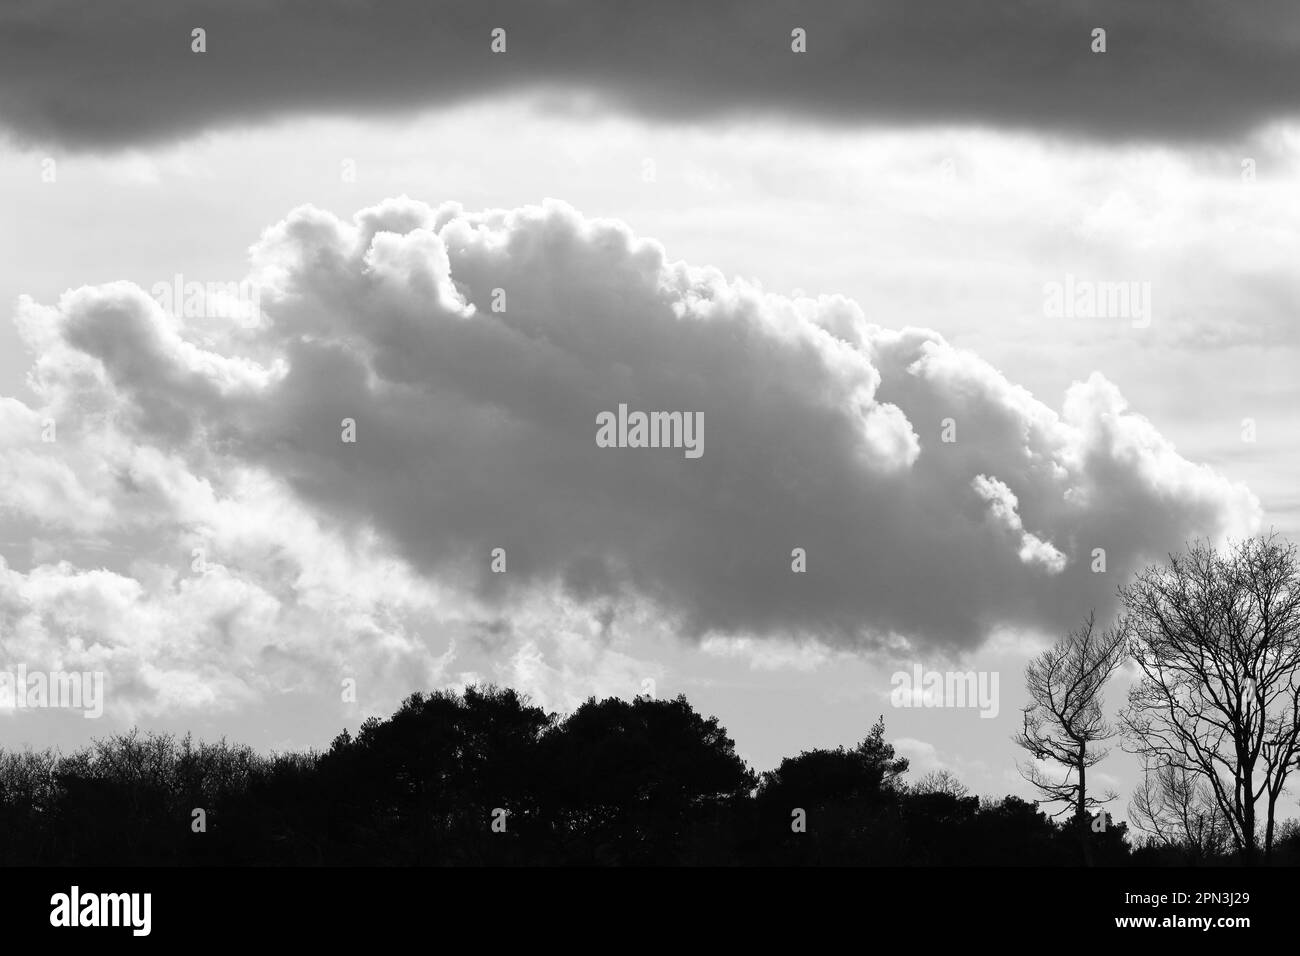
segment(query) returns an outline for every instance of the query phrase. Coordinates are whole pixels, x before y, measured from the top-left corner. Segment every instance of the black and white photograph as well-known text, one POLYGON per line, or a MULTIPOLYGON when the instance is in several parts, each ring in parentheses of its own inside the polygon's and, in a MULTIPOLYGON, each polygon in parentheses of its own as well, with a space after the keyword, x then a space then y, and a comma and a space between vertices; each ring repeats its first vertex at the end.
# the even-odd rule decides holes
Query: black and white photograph
POLYGON ((478 926, 529 922, 508 900, 550 892, 546 918, 587 926, 563 898, 618 899, 632 921, 667 919, 664 898, 743 893, 707 919, 867 906, 873 939, 970 940, 963 909, 984 914, 994 939, 1018 926, 1079 939, 1249 944, 1251 932, 1285 933, 1300 842, 1300 4, 1281 0, 0 0, 0 908, 8 931, 44 940, 212 942, 241 920, 269 943, 343 940, 326 916, 358 906, 398 932, 479 904, 478 926))

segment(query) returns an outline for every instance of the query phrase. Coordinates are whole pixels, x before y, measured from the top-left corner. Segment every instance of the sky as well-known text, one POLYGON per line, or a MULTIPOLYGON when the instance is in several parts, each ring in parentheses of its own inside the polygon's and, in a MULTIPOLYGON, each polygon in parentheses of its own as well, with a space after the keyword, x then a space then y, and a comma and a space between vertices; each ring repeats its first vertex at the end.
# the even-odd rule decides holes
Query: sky
MULTIPOLYGON (((1120 583, 1189 540, 1300 530, 1295 421, 1300 235, 1300 17, 1261 3, 1269 23, 1219 4, 1064 4, 1047 19, 1030 3, 889 2, 848 14, 827 3, 613 8, 600 4, 186 3, 93 13, 55 2, 9 4, 0 21, 0 513, 0 650, 29 669, 103 671, 108 689, 101 719, 63 710, 0 710, 0 744, 69 747, 134 724, 279 749, 317 747, 412 692, 492 680, 563 712, 590 696, 682 693, 729 729, 741 754, 760 771, 803 749, 858 742, 878 716, 915 771, 949 768, 979 794, 1031 793, 1016 767, 1025 662, 1092 612, 1109 622, 1120 583), (703 451, 598 447, 597 415, 620 407, 701 415, 703 451), (894 706, 892 675, 916 669, 998 674, 997 710, 894 706), (165 301, 176 280, 255 287, 257 300, 165 301), (1107 284, 1132 295, 1113 310, 1077 298, 1107 284)), ((1137 765, 1117 748, 1089 777, 1128 796, 1137 765)), ((1106 694, 1113 714, 1133 674, 1123 671, 1106 694)))

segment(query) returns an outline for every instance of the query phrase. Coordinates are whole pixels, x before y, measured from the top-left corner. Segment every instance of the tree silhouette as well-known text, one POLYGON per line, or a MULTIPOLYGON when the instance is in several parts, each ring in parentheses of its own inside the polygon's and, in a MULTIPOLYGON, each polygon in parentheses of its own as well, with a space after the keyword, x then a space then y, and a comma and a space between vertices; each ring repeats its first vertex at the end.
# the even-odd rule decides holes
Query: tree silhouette
POLYGON ((701 718, 682 695, 670 701, 641 696, 629 701, 617 698, 590 699, 554 728, 546 741, 547 801, 556 824, 563 832, 568 857, 576 854, 585 862, 618 863, 666 863, 683 855, 694 833, 715 824, 747 797, 757 782, 754 774, 735 753, 734 743, 714 717, 701 718))
POLYGON ((894 791, 909 765, 906 758, 896 757, 894 747, 884 740, 884 724, 881 716, 864 740, 852 749, 816 750, 802 752, 799 756, 784 759, 776 769, 763 775, 762 793, 770 800, 796 801, 793 805, 818 805, 831 800, 854 799, 879 803, 894 791))
POLYGON ((512 690, 469 687, 462 696, 447 692, 410 695, 389 720, 367 719, 355 738, 342 733, 321 760, 320 773, 340 804, 336 818, 347 822, 339 836, 354 847, 380 846, 395 863, 463 863, 506 862, 515 847, 514 836, 532 835, 538 819, 541 735, 552 725, 552 718, 512 690), (494 809, 506 810, 506 840, 496 839, 489 826, 494 809))
POLYGON ((1125 632, 1117 627, 1098 634, 1092 613, 1083 624, 1027 665, 1025 676, 1030 700, 1023 713, 1023 731, 1013 739, 1037 761, 1047 761, 1063 767, 1066 775, 1059 779, 1030 762, 1020 768, 1023 777, 1039 791, 1042 802, 1065 804, 1057 814, 1072 813, 1085 862, 1091 864, 1090 811, 1116 798, 1112 791, 1098 799, 1087 791, 1087 770, 1105 757, 1108 751, 1095 745, 1114 736, 1115 730, 1102 715, 1102 690, 1123 659, 1125 632))
POLYGON ((1277 801, 1300 754, 1300 576, 1295 547, 1271 536, 1248 539, 1222 552, 1200 541, 1162 567, 1150 567, 1120 591, 1133 634, 1131 649, 1143 679, 1132 688, 1122 722, 1135 750, 1155 766, 1172 766, 1196 774, 1208 788, 1228 824, 1232 838, 1247 865, 1257 856, 1257 802, 1265 800, 1265 858, 1272 854, 1277 801))
POLYGON ((897 757, 893 746, 884 739, 883 716, 856 747, 811 750, 781 761, 777 768, 762 775, 758 798, 763 830, 797 862, 846 862, 845 857, 872 851, 878 856, 869 862, 883 862, 902 853, 902 846, 896 839, 899 829, 896 801, 902 790, 901 778, 908 768, 907 758, 897 757), (807 833, 799 834, 790 830, 794 811, 804 811, 808 824, 807 833))
POLYGON ((1144 758, 1143 781, 1132 796, 1129 811, 1136 824, 1143 829, 1148 830, 1162 846, 1184 850, 1192 864, 1201 863, 1218 855, 1229 837, 1227 823, 1208 786, 1200 776, 1185 765, 1168 759, 1155 763, 1149 755, 1144 758))
POLYGON ((969 789, 950 771, 946 769, 940 769, 928 773, 911 786, 910 792, 916 795, 935 794, 940 794, 959 799, 966 798, 969 794, 969 789))

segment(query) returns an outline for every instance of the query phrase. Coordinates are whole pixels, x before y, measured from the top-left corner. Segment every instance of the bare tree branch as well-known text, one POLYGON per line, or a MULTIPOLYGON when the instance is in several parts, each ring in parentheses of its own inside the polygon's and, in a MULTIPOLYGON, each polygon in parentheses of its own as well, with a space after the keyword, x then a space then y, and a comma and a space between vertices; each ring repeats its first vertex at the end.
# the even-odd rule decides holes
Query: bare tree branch
POLYGON ((1162 567, 1150 567, 1120 591, 1131 636, 1130 649, 1143 677, 1132 689, 1120 722, 1133 750, 1156 772, 1191 773, 1212 797, 1244 862, 1255 863, 1257 848, 1257 803, 1265 803, 1264 857, 1272 855, 1276 805, 1300 753, 1300 715, 1296 695, 1300 666, 1300 573, 1295 546, 1270 536, 1252 538, 1220 551, 1200 541, 1162 567))
POLYGON ((1113 737, 1117 730, 1105 720, 1102 710, 1102 689, 1122 661, 1127 639, 1123 626, 1097 632, 1093 613, 1083 624, 1027 665, 1025 676, 1030 702, 1023 710, 1023 731, 1012 739, 1034 758, 1020 768, 1021 775, 1039 791, 1039 803, 1063 803, 1053 817, 1071 813, 1079 830, 1086 863, 1092 860, 1088 832, 1091 811, 1116 798, 1112 791, 1098 798, 1086 786, 1087 770, 1105 757, 1109 750, 1094 746, 1113 737), (1060 765, 1065 771, 1063 779, 1056 779, 1039 765, 1043 762, 1060 765))

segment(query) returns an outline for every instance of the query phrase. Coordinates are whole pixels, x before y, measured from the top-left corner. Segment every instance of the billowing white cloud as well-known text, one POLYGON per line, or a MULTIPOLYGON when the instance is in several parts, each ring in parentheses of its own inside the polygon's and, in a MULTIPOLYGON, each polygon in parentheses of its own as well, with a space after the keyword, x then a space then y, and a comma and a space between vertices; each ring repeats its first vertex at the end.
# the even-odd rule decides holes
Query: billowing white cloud
POLYGON ((988 502, 990 516, 1019 538, 1019 557, 1027 564, 1038 564, 1052 573, 1059 573, 1066 565, 1066 557, 1049 542, 1044 541, 1024 529, 1023 524, 1017 512, 1018 499, 1008 486, 996 479, 977 474, 972 484, 977 494, 988 502))
POLYGON ((420 637, 448 622, 504 621, 528 607, 529 633, 516 632, 496 678, 530 684, 549 701, 567 701, 566 673, 580 671, 602 686, 630 684, 655 669, 615 650, 585 659, 583 630, 565 624, 553 662, 538 659, 539 607, 585 608, 608 630, 623 614, 651 612, 684 636, 809 641, 846 650, 913 645, 954 652, 977 646, 998 627, 1062 628, 1093 607, 1105 615, 1124 576, 1191 537, 1250 533, 1260 523, 1260 505, 1247 489, 1185 459, 1098 374, 1071 387, 1058 413, 931 330, 880 328, 843 297, 790 300, 678 261, 619 222, 587 219, 562 203, 478 213, 396 198, 347 220, 304 206, 265 232, 251 253, 262 321, 178 318, 132 283, 71 290, 52 308, 24 300, 17 321, 33 356, 34 401, 0 400, 0 501, 7 540, 28 537, 30 552, 0 568, 0 602, 28 658, 75 653, 117 669, 145 706, 262 695, 365 666, 417 682, 454 681, 451 652, 420 637), (699 459, 670 448, 599 448, 596 416, 619 408, 699 414, 706 426, 699 459), (211 564, 201 576, 189 568, 197 547, 211 564), (506 573, 492 570, 495 548, 504 549, 506 573), (1096 548, 1105 549, 1106 573, 1093 572, 1096 548), (795 549, 804 549, 806 572, 793 571, 795 549))

